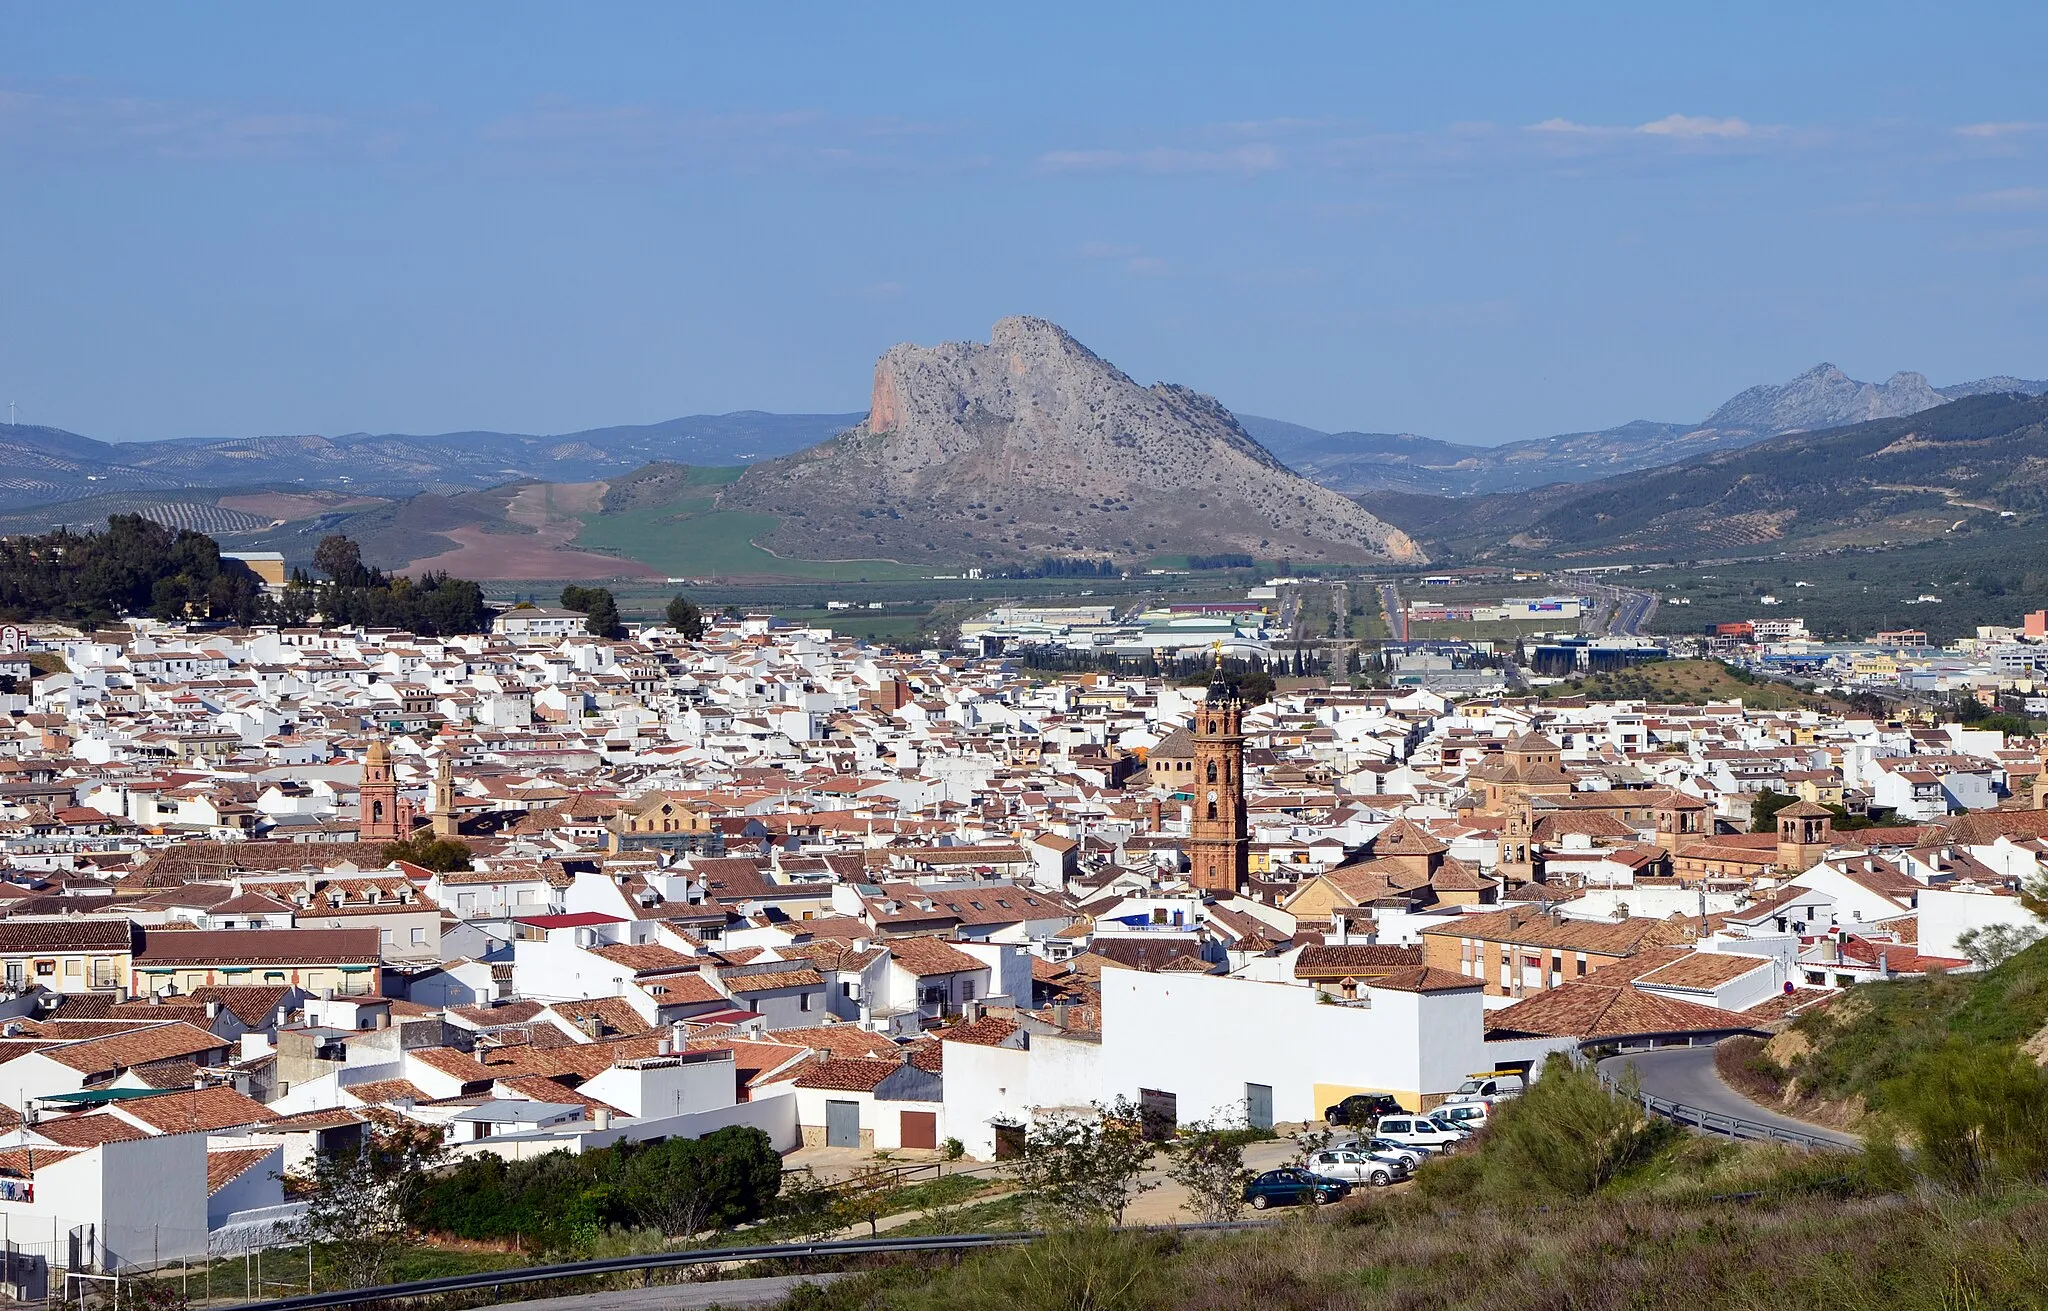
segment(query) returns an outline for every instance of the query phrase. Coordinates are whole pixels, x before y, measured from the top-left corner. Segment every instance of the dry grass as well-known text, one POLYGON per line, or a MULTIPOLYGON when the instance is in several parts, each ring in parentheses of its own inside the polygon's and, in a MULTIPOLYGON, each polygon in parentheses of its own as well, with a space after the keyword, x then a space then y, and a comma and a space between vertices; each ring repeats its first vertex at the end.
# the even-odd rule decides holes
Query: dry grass
POLYGON ((1824 1201, 1809 1195, 1753 1204, 1605 1201, 1538 1210, 1447 1211, 1408 1199, 1376 1196, 1320 1220, 1307 1216, 1245 1235, 1181 1238, 1096 1231, 970 1258, 955 1269, 870 1274, 800 1298, 802 1311, 1234 1311, 1450 1311, 1467 1308, 1495 1311, 1621 1311, 1625 1308, 1882 1308, 1887 1311, 1966 1307, 1987 1311, 2039 1307, 2048 1273, 2048 1199, 2032 1194, 1974 1206, 1883 1196, 1824 1201))

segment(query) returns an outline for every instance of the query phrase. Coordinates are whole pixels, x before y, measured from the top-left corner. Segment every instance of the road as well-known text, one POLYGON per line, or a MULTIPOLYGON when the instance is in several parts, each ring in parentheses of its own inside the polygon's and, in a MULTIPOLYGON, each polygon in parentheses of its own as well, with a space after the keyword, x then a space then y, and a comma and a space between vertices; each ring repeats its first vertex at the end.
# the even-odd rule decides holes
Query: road
POLYGON ((799 1284, 821 1284, 844 1277, 834 1272, 803 1275, 773 1276, 665 1285, 497 1304, 483 1311, 696 1311, 716 1307, 754 1307, 781 1303, 799 1284))
POLYGON ((1379 590, 1383 612, 1391 640, 1401 642, 1408 641, 1405 611, 1400 600, 1396 586, 1392 584, 1384 584, 1379 590))
POLYGON ((1632 1067, 1637 1073, 1642 1091, 1655 1097, 1817 1138, 1834 1146, 1852 1150, 1862 1146, 1858 1137, 1777 1113, 1743 1096, 1724 1082, 1716 1072, 1712 1046, 1661 1049, 1610 1057, 1600 1063, 1601 1072, 1619 1079, 1632 1067))

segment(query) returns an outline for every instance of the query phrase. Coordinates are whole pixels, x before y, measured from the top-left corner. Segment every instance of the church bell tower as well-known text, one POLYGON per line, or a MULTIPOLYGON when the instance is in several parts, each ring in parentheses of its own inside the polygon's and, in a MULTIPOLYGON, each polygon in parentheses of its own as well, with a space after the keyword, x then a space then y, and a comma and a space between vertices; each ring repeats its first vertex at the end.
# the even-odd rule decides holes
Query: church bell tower
POLYGON ((1201 890, 1233 895, 1246 887, 1249 879, 1249 846, 1243 787, 1243 703, 1222 678, 1219 652, 1218 667, 1203 703, 1197 707, 1193 739, 1194 799, 1188 851, 1192 885, 1201 890))

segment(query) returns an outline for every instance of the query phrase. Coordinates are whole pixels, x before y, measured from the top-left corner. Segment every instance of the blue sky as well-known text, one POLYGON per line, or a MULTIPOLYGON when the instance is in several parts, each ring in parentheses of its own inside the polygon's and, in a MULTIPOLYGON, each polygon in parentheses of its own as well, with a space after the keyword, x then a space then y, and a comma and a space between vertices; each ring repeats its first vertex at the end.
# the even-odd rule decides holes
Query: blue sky
POLYGON ((1307 423, 1493 442, 1645 418, 1692 420, 1738 389, 1831 359, 1859 378, 1918 368, 1938 383, 1994 373, 2048 376, 2048 6, 1094 5, 58 5, 0 1, 0 396, 34 421, 112 439, 488 428, 546 432, 728 409, 861 410, 874 357, 893 342, 975 337, 1011 312, 1049 316, 1138 379, 1183 381, 1245 411, 1307 423))

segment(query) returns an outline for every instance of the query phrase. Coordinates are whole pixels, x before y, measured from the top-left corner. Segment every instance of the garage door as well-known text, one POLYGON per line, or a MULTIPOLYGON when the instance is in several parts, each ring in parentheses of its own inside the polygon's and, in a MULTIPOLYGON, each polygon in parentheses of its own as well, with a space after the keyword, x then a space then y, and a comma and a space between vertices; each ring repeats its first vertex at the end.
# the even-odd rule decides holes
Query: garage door
POLYGON ((859 1147, 859 1104, 851 1101, 827 1101, 826 1106, 826 1141, 828 1146, 839 1147, 859 1147))
POLYGON ((936 1112, 919 1112, 901 1111, 900 1136, 901 1146, 906 1149, 918 1148, 933 1149, 937 1147, 936 1112))

